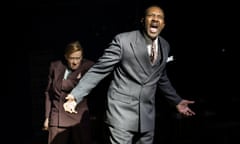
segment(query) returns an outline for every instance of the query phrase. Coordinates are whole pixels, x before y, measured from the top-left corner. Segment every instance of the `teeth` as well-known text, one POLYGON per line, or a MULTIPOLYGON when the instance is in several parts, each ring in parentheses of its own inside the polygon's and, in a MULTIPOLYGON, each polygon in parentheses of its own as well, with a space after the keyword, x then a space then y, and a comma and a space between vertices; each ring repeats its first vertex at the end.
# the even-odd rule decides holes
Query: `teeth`
POLYGON ((151 23, 151 26, 158 26, 158 23, 151 23))
POLYGON ((157 28, 152 28, 151 26, 150 31, 151 32, 157 32, 157 28))

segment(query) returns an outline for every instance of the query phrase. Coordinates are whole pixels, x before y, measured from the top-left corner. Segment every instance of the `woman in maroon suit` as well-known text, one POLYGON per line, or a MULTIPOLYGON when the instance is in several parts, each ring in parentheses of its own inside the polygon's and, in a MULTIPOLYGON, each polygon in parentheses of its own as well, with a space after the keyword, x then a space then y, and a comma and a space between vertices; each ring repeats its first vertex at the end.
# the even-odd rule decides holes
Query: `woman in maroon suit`
POLYGON ((45 114, 44 129, 48 130, 49 134, 48 139, 48 144, 91 144, 91 133, 90 120, 87 102, 87 99, 78 104, 77 109, 77 114, 72 114, 67 112, 63 109, 63 105, 66 96, 76 85, 81 78, 95 62, 83 58, 83 50, 78 40, 68 44, 65 50, 64 60, 59 60, 51 62, 49 70, 48 80, 48 84, 45 93, 46 98, 45 103, 45 114))

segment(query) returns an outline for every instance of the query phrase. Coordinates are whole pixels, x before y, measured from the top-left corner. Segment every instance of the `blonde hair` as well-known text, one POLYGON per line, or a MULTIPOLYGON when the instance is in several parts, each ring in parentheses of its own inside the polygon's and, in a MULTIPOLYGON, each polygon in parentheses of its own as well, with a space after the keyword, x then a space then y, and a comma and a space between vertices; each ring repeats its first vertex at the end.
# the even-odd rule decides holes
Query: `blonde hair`
POLYGON ((82 51, 83 54, 83 49, 79 41, 74 41, 70 43, 66 46, 65 50, 64 54, 65 52, 65 57, 67 57, 71 54, 77 51, 82 51))

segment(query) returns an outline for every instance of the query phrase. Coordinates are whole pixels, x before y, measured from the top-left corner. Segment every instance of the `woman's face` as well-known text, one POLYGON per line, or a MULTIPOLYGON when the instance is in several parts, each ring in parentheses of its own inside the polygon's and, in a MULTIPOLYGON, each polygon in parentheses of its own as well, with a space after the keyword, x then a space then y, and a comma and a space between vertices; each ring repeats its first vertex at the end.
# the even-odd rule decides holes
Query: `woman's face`
POLYGON ((81 64, 82 58, 82 51, 77 51, 70 54, 70 55, 65 57, 67 61, 68 65, 68 67, 72 70, 76 70, 79 66, 81 64))

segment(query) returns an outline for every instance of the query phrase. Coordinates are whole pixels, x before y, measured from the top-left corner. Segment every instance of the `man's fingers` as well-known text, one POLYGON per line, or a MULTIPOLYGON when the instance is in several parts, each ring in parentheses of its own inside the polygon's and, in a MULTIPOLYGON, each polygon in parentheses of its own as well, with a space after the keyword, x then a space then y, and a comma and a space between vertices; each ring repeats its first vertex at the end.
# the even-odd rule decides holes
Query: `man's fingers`
POLYGON ((70 96, 69 95, 65 97, 66 100, 70 99, 70 96))
POLYGON ((64 103, 63 106, 65 111, 68 111, 68 108, 67 103, 64 103))
POLYGON ((78 112, 75 110, 71 110, 73 111, 71 112, 76 114, 78 112))
POLYGON ((71 113, 77 113, 77 111, 75 109, 75 103, 64 103, 63 106, 65 111, 71 113))
POLYGON ((72 113, 71 110, 71 109, 68 103, 64 103, 63 106, 65 111, 71 113, 72 113))
POLYGON ((70 94, 69 94, 64 98, 67 100, 74 100, 74 96, 70 94))

